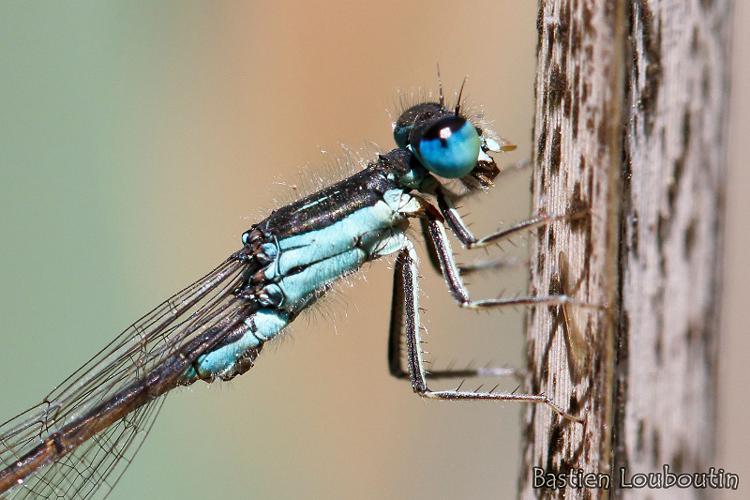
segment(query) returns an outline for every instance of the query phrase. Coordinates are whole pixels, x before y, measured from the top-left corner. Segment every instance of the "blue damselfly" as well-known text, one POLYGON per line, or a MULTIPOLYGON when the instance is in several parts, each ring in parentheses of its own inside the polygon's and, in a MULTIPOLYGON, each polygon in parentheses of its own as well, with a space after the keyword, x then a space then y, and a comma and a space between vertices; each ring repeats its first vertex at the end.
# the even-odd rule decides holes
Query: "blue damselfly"
POLYGON ((460 92, 455 107, 446 106, 441 87, 439 100, 419 103, 404 110, 394 125, 394 137, 398 147, 373 159, 364 169, 311 195, 276 210, 242 234, 242 247, 217 267, 140 318, 59 385, 38 404, 0 425, 0 492, 11 498, 99 498, 107 495, 130 462, 159 411, 167 391, 199 381, 229 380, 251 369, 265 345, 321 297, 339 279, 358 270, 366 262, 395 254, 393 299, 388 348, 390 374, 409 380, 414 391, 425 398, 447 400, 472 399, 544 403, 562 416, 575 419, 544 395, 456 390, 431 391, 426 381, 436 378, 503 375, 507 370, 486 368, 426 372, 420 344, 416 248, 405 232, 413 220, 421 224, 433 266, 442 274, 450 293, 461 308, 482 309, 518 305, 557 305, 572 302, 566 295, 471 300, 453 256, 445 229, 446 225, 465 248, 478 248, 565 216, 538 216, 482 238, 476 238, 454 208, 459 198, 486 191, 500 171, 490 154, 513 149, 495 135, 477 118, 463 114, 460 92), (459 181, 463 192, 452 191, 445 180, 459 181), (405 342, 406 366, 400 356, 405 342))

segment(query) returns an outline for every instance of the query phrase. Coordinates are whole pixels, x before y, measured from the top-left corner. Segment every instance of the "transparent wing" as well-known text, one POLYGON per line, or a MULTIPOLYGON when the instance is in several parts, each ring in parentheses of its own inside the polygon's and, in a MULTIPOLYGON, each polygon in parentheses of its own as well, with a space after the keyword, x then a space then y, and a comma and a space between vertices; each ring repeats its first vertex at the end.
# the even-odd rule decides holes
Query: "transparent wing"
POLYGON ((109 494, 129 465, 148 434, 166 397, 160 397, 152 403, 139 408, 85 443, 58 461, 42 469, 34 475, 26 479, 22 485, 13 490, 7 498, 18 499, 36 499, 40 498, 75 499, 105 498, 109 494))
MULTIPOLYGON (((135 382, 139 381, 188 342, 209 331, 222 333, 231 323, 230 319, 249 314, 247 303, 236 299, 232 292, 242 281, 242 277, 249 265, 247 261, 236 258, 235 254, 206 275, 171 297, 134 323, 48 394, 39 404, 0 424, 0 471, 17 461, 66 425, 135 382)), ((22 485, 6 493, 5 498, 50 498, 73 499, 105 497, 127 467, 148 433, 165 397, 160 397, 135 410, 54 463, 44 467, 25 479, 22 485)))

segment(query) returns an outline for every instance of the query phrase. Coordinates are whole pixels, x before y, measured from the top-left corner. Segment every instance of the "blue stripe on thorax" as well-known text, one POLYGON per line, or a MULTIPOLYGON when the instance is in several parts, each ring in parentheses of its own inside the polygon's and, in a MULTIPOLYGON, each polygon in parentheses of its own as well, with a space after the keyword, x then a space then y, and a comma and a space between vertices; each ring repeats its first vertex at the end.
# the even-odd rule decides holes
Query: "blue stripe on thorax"
POLYGON ((260 309, 244 322, 247 328, 243 335, 233 342, 200 356, 184 376, 185 382, 191 382, 198 378, 207 379, 232 377, 239 368, 238 362, 252 349, 259 348, 262 344, 276 336, 290 321, 290 317, 306 307, 315 297, 315 293, 336 279, 354 271, 366 261, 395 252, 402 248, 405 242, 404 228, 407 215, 419 209, 418 202, 400 188, 385 192, 382 199, 372 205, 361 208, 327 227, 264 243, 262 247, 263 253, 272 260, 265 269, 265 278, 270 282, 264 288, 272 296, 282 296, 282 301, 278 309, 271 307, 260 309))
POLYGON ((398 188, 385 193, 383 200, 372 205, 355 211, 346 217, 325 228, 288 237, 278 241, 278 255, 274 263, 268 266, 265 273, 267 279, 272 280, 279 276, 284 276, 292 269, 309 265, 345 252, 355 247, 362 239, 383 236, 383 230, 389 229, 401 223, 405 218, 400 211, 412 199, 398 188))
POLYGON ((395 252, 403 246, 406 215, 419 209, 417 201, 399 188, 386 192, 381 200, 370 206, 356 210, 346 217, 325 228, 296 235, 279 240, 276 244, 275 260, 266 267, 265 279, 276 282, 265 286, 265 290, 270 296, 283 298, 280 307, 290 311, 298 310, 304 306, 315 291, 338 278, 354 271, 366 261, 395 252))

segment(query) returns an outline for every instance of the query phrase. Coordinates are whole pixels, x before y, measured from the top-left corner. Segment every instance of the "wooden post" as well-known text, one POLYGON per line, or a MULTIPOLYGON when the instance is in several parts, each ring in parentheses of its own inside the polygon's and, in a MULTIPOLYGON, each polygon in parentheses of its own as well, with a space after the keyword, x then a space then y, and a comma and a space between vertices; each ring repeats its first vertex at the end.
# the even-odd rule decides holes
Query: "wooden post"
MULTIPOLYGON (((539 4, 533 197, 534 213, 572 214, 571 220, 540 229, 532 240, 531 292, 535 294, 564 293, 603 309, 572 305, 538 308, 528 313, 529 388, 532 392, 545 393, 571 412, 585 417, 583 425, 562 419, 547 408, 535 405, 527 410, 521 496, 527 498, 654 497, 655 489, 620 489, 621 467, 627 475, 643 472, 661 472, 665 463, 675 472, 707 472, 714 452, 716 375, 726 133, 730 0, 707 2, 676 0, 637 1, 543 0, 539 4), (534 478, 540 474, 575 473, 602 473, 610 478, 609 488, 535 488, 534 478)), ((671 488, 672 497, 698 498, 711 490, 671 488)))

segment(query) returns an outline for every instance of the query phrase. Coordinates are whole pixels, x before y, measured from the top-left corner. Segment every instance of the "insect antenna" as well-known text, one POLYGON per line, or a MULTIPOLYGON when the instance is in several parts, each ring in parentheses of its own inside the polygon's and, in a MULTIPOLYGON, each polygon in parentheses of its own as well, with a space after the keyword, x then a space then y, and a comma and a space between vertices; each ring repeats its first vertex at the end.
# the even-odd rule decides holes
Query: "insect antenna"
POLYGON ((459 92, 457 101, 454 112, 455 115, 458 116, 460 112, 461 102, 463 91, 468 78, 468 76, 465 76, 462 82, 459 92))
POLYGON ((438 62, 436 66, 437 68, 437 75, 439 91, 439 103, 442 109, 443 108, 445 107, 445 100, 444 91, 439 64, 438 62))

